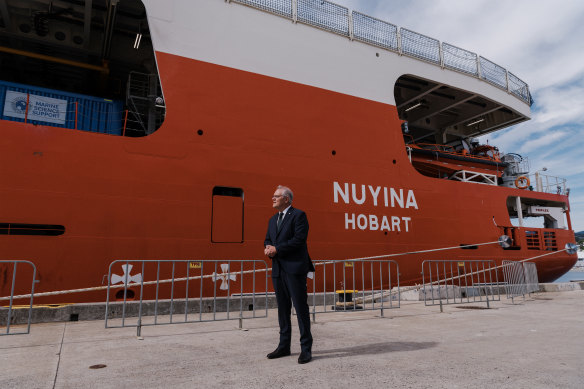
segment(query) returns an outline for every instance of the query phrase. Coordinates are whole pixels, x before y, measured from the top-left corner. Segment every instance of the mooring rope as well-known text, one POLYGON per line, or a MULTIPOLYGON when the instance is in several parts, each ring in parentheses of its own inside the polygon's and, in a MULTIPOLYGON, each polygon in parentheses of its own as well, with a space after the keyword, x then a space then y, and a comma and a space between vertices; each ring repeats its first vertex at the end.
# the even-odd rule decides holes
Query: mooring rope
MULTIPOLYGON (((225 276, 229 277, 232 273, 241 275, 254 273, 268 272, 272 268, 266 268, 235 272, 214 273, 206 275, 151 281, 147 281, 139 283, 133 283, 123 282, 119 285, 106 285, 94 287, 54 291, 48 292, 34 293, 34 297, 43 297, 78 293, 99 291, 108 289, 118 289, 130 286, 140 286, 197 280, 212 278, 216 279, 225 276)), ((369 260, 402 256, 415 254, 419 254, 471 247, 495 244, 499 243, 499 241, 488 242, 431 249, 381 255, 345 259, 341 260, 331 260, 315 261, 313 265, 318 266, 341 262, 356 262, 369 260)), ((533 259, 566 251, 568 249, 565 249, 518 261, 516 263, 528 261, 533 259)), ((395 293, 418 289, 420 285, 400 288, 399 291, 389 293, 395 293)), ((20 295, 12 296, 12 299, 18 299, 31 298, 31 294, 20 295)), ((151 262, 148 260, 129 260, 127 261, 116 261, 122 263, 151 262)), ((262 261, 264 260, 225 260, 227 262, 262 261)), ((0 297, 0 301, 7 300, 11 300, 10 296, 0 297)), ((180 260, 180 262, 202 262, 194 260, 180 260)), ((492 269, 496 269, 506 265, 502 265, 492 269)), ((223 260, 217 260, 213 262, 218 262, 223 260)), ((443 282, 446 280, 439 280, 443 282)), ((480 272, 488 270, 486 269, 480 272)))

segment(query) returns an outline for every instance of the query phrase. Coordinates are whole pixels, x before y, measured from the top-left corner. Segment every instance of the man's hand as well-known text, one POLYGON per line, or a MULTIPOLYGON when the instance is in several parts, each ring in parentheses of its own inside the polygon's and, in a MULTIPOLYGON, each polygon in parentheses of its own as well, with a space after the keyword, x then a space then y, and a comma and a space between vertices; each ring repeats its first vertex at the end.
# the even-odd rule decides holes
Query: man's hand
POLYGON ((264 254, 269 257, 272 258, 276 255, 277 251, 275 246, 269 245, 267 245, 264 250, 264 254))

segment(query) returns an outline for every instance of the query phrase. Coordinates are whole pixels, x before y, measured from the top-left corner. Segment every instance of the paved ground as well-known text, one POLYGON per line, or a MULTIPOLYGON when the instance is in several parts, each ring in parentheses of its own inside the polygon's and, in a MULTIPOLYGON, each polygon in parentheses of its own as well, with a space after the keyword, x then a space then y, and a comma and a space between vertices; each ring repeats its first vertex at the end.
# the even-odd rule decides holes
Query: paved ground
MULTIPOLYGON (((312 362, 305 365, 296 364, 300 345, 293 343, 292 356, 270 361, 264 356, 274 349, 278 338, 277 315, 272 309, 267 318, 244 320, 245 331, 237 330, 237 321, 172 325, 142 328, 143 340, 137 340, 135 328, 105 329, 102 321, 34 324, 30 335, 0 336, 0 388, 255 388, 381 388, 584 388, 584 291, 538 293, 524 302, 519 298, 514 305, 505 299, 492 305, 493 309, 464 309, 448 305, 441 314, 438 307, 426 307, 420 302, 402 302, 402 308, 385 312, 385 317, 380 317, 379 312, 353 312, 321 314, 313 325, 314 345, 312 362), (102 364, 107 366, 96 370, 89 367, 102 364)), ((298 330, 294 328, 293 338, 298 340, 298 330)), ((485 304, 468 304, 476 308, 485 304)))

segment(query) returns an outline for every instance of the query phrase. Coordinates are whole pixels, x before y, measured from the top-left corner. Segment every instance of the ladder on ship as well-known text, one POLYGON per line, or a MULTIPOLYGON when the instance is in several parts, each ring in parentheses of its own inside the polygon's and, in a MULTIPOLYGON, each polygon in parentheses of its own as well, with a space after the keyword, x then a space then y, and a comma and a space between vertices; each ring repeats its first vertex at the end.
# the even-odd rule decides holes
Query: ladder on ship
POLYGON ((126 104, 128 112, 125 135, 135 137, 149 135, 159 128, 164 119, 166 109, 158 76, 157 74, 148 74, 136 72, 130 72, 126 90, 126 104))

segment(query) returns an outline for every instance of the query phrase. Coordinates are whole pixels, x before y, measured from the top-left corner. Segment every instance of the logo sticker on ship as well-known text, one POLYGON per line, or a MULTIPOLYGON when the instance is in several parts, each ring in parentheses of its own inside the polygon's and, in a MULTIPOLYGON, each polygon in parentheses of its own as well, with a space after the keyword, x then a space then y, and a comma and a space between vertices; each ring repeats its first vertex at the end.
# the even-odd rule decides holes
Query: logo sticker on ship
POLYGON ((12 107, 14 113, 24 114, 26 111, 27 105, 27 101, 25 98, 21 97, 16 97, 18 98, 13 99, 11 103, 12 107))
POLYGON ((123 275, 112 274, 111 279, 111 283, 112 285, 125 282, 126 286, 129 283, 142 283, 142 275, 143 274, 139 273, 135 275, 131 275, 131 271, 134 265, 129 264, 125 264, 121 266, 123 271, 123 275))
POLYGON ((221 264, 221 269, 222 273, 219 274, 214 272, 212 275, 212 279, 214 283, 218 280, 221 280, 220 290, 227 290, 228 286, 229 280, 234 281, 236 281, 236 275, 234 274, 229 274, 228 276, 229 270, 229 264, 221 264))

